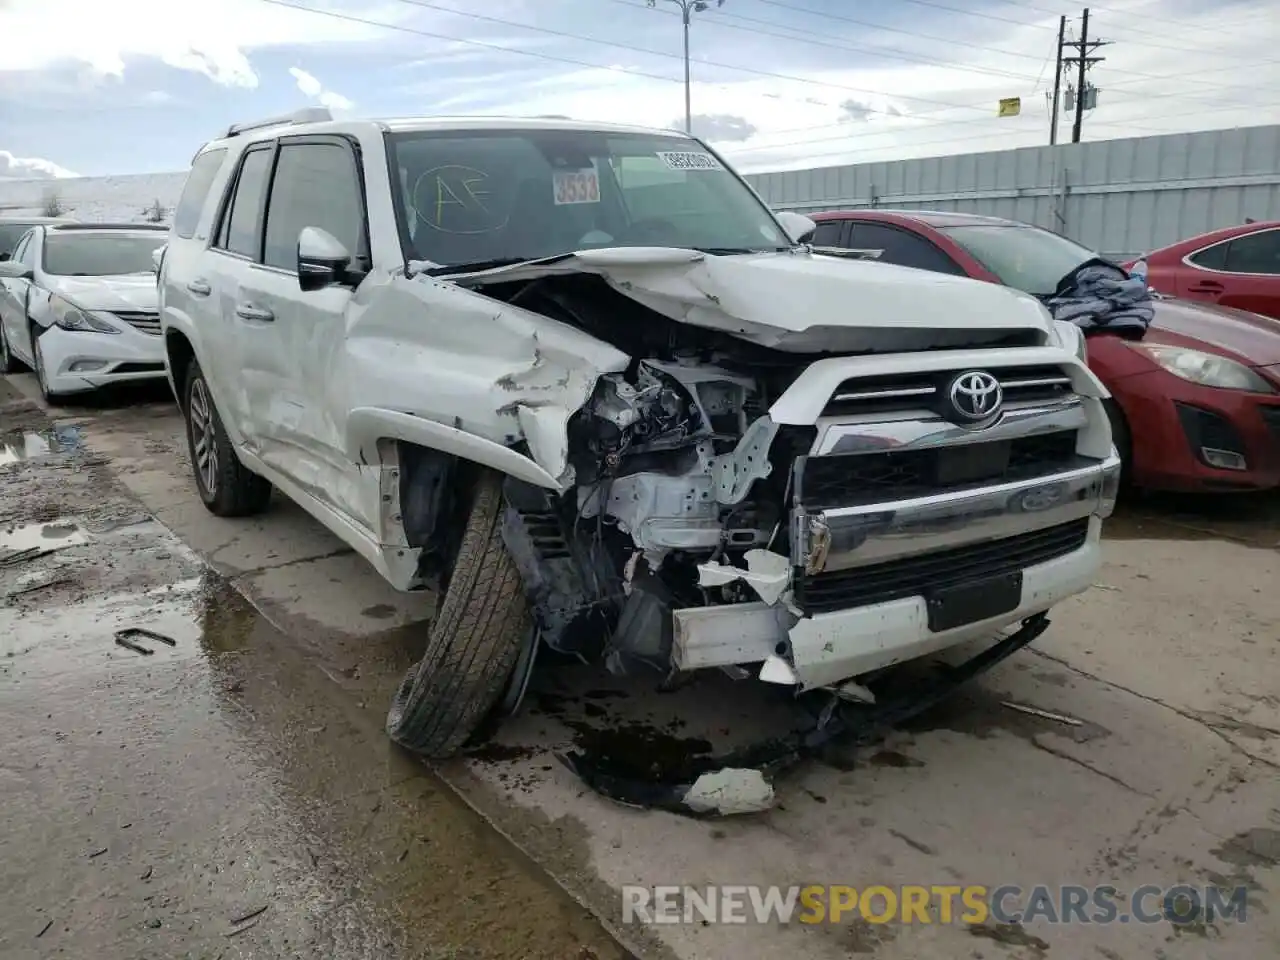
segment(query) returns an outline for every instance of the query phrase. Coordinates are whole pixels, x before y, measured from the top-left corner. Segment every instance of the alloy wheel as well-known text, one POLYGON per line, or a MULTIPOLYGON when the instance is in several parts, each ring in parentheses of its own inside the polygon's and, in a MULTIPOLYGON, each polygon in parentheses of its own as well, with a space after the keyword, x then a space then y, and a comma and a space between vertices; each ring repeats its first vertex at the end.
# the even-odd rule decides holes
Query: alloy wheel
POLYGON ((217 439, 213 423, 212 404, 202 378, 197 378, 192 381, 189 400, 188 419, 196 470, 207 494, 212 497, 217 491, 217 439))

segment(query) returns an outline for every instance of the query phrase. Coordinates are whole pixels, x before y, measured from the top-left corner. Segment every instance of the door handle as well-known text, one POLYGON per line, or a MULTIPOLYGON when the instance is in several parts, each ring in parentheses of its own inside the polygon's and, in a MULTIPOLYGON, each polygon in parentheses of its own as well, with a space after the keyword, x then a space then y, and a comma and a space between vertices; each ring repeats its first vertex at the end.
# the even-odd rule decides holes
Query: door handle
POLYGON ((235 314, 240 318, 249 321, 266 322, 270 322, 274 320, 274 314, 268 309, 256 307, 250 303, 243 303, 236 306, 235 314))
POLYGON ((1189 291, 1201 293, 1219 293, 1223 291, 1224 287, 1221 283, 1214 281, 1202 281, 1188 287, 1189 291))
POLYGON ((211 293, 211 288, 207 281, 201 279, 197 279, 190 282, 186 285, 187 290, 194 295, 202 297, 207 296, 211 293))

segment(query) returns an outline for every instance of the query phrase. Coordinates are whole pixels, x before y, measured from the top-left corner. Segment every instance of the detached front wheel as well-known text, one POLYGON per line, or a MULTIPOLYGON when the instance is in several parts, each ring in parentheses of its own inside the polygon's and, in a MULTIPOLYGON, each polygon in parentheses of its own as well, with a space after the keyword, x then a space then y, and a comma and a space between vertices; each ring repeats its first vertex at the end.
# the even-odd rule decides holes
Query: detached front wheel
POLYGON ((424 658, 407 673, 389 709, 386 728, 391 740, 430 759, 444 759, 456 753, 500 702, 532 633, 533 624, 520 575, 502 540, 504 506, 502 474, 484 469, 475 484, 473 499, 447 589, 431 626, 424 658))

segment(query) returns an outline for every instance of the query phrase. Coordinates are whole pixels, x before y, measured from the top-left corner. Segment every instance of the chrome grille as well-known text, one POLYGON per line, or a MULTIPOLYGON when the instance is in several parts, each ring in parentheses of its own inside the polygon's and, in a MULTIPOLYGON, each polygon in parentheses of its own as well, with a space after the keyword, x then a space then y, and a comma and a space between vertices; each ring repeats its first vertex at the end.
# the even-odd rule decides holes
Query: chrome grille
POLYGON ((971 486, 1013 482, 1061 473, 1080 465, 1081 458, 1077 456, 1077 430, 1064 430, 1003 440, 847 455, 809 457, 805 466, 800 500, 808 507, 822 509, 920 497, 971 486))
POLYGON ((159 335, 161 331, 160 321, 158 312, 130 311, 112 311, 112 315, 129 324, 141 332, 153 335, 159 335))
MULTIPOLYGON (((826 417, 896 413, 915 410, 931 410, 941 398, 947 383, 962 370, 941 371, 867 377, 844 381, 836 389, 823 412, 826 417)), ((1071 380, 1065 370, 1052 364, 988 370, 1000 381, 1006 404, 1064 399, 1072 395, 1071 380)))
POLYGON ((925 591, 976 581, 1050 561, 1081 548, 1087 540, 1089 523, 1087 518, 1035 531, 857 568, 799 577, 795 586, 796 602, 809 615, 831 612, 922 595, 925 591))

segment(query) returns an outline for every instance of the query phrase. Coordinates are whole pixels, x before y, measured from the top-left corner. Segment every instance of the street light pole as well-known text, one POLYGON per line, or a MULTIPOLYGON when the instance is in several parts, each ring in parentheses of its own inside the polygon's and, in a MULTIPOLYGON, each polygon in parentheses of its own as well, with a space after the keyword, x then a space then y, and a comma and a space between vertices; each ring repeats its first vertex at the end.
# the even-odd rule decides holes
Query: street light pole
MULTIPOLYGON (((690 56, 690 26, 693 13, 707 11, 713 4, 717 7, 723 6, 725 0, 665 0, 680 7, 682 17, 685 109, 685 133, 691 133, 691 79, 690 56)), ((658 0, 647 0, 648 7, 656 8, 658 0)))

